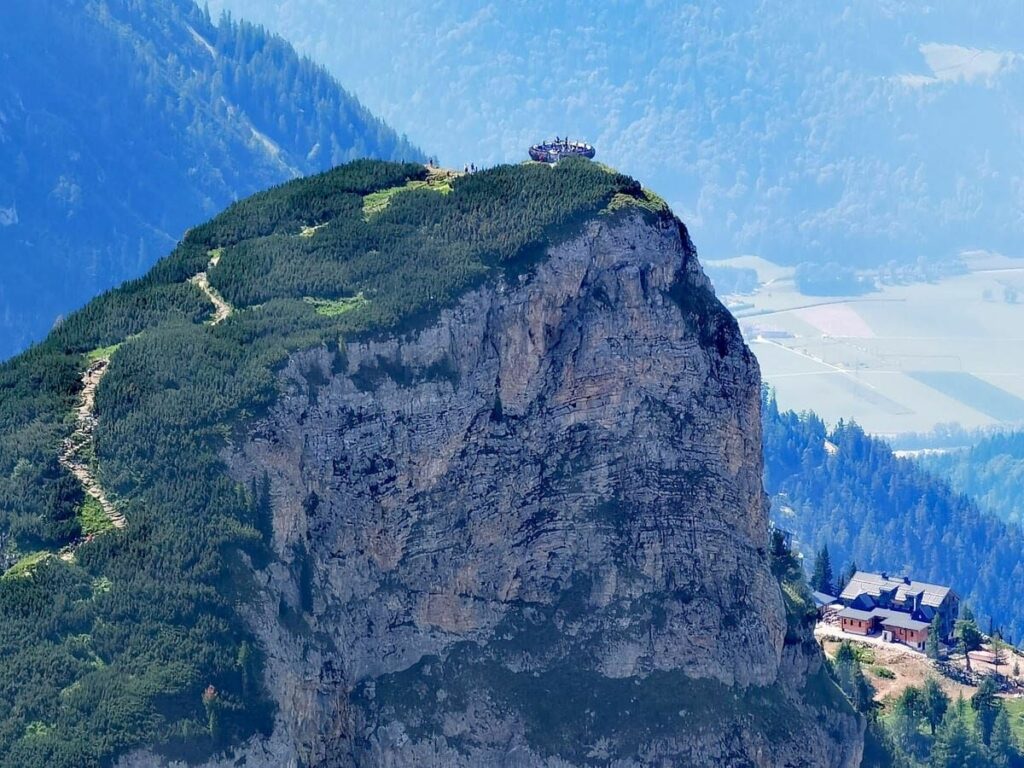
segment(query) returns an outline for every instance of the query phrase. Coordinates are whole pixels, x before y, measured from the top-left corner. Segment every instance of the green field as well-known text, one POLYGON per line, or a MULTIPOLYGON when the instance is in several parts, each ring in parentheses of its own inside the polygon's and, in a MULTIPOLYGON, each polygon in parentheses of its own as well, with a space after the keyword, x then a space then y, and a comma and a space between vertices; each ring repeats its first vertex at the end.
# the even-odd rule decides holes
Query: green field
POLYGON ((1010 698, 1005 698, 1003 703, 1008 712, 1011 726, 1018 743, 1024 743, 1024 699, 1010 698))
POLYGON ((829 422, 853 418, 869 432, 884 435, 929 431, 938 424, 956 422, 967 428, 1024 423, 1024 300, 1016 300, 1017 293, 1024 297, 1024 266, 1021 261, 987 255, 968 258, 969 273, 931 283, 887 286, 863 297, 810 297, 798 293, 789 270, 749 256, 713 264, 756 269, 761 285, 754 295, 721 297, 734 309, 745 337, 760 361, 764 380, 774 387, 781 407, 814 410, 829 422))

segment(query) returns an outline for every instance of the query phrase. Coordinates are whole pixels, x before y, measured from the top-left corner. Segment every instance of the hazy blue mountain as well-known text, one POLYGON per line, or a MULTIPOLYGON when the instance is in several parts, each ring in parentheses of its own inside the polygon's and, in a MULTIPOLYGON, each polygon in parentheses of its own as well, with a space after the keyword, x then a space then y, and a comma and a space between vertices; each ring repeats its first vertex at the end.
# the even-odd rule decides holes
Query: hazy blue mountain
POLYGON ((1004 434, 996 434, 981 440, 972 448, 925 455, 919 459, 925 468, 942 477, 947 478, 954 488, 974 498, 982 508, 1011 523, 1024 524, 1024 432, 1017 431, 1004 434))
POLYGON ((6 5, 0 29, 0 360, 46 333, 57 317, 101 291, 141 273, 180 239, 186 227, 257 189, 364 155, 416 159, 420 153, 367 111, 326 72, 298 55, 287 43, 250 24, 224 20, 216 24, 190 0, 14 0, 6 5))
POLYGON ((331 0, 213 0, 211 6, 241 11, 280 32, 345 79, 378 115, 411 127, 413 138, 454 165, 524 158, 527 145, 545 135, 568 134, 594 141, 600 159, 645 179, 684 216, 705 259, 753 253, 786 263, 843 261, 870 263, 952 255, 965 248, 988 248, 1024 255, 1024 136, 1020 106, 1024 88, 1024 5, 1016 0, 987 0, 982 3, 857 0, 840 3, 793 3, 780 0, 693 3, 668 0, 627 3, 538 0, 528 3, 399 0, 371 5, 331 0))

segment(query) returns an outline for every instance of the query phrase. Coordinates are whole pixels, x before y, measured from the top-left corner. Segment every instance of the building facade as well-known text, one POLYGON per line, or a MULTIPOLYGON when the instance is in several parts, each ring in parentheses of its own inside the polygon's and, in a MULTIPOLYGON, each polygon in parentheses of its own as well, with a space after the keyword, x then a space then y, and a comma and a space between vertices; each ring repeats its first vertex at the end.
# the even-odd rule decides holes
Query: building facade
POLYGON ((885 640, 902 643, 919 650, 924 650, 932 622, 937 617, 941 641, 949 641, 959 614, 960 599, 953 590, 944 586, 914 581, 908 577, 893 577, 885 573, 879 574, 857 571, 838 598, 844 607, 839 614, 842 631, 863 635, 874 635, 880 633, 885 640))

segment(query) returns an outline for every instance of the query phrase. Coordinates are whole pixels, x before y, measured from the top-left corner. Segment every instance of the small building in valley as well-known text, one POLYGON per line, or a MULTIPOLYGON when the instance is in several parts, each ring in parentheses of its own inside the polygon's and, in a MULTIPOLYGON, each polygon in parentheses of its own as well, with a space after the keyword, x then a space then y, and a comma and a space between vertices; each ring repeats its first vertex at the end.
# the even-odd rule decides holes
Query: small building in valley
POLYGON ((883 640, 902 643, 919 650, 924 650, 932 622, 937 616, 942 640, 948 641, 959 613, 959 598, 951 588, 913 580, 908 577, 892 577, 885 573, 879 574, 858 571, 851 579, 838 598, 844 607, 838 614, 842 631, 866 636, 881 633, 883 640))

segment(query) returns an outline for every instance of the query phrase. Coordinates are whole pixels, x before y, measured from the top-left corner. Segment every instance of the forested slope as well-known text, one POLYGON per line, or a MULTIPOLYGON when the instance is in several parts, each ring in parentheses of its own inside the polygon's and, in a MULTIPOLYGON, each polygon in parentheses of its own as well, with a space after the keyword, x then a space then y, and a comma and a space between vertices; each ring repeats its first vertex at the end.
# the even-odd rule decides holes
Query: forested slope
POLYGON ((323 344, 343 366, 346 339, 421 323, 470 288, 505 270, 525 270, 548 244, 573 233, 584 219, 629 202, 649 206, 637 182, 585 161, 506 167, 429 184, 422 165, 359 161, 313 178, 295 181, 236 204, 209 223, 192 229, 182 243, 146 276, 96 299, 33 349, 0 367, 0 617, 0 766, 14 768, 96 766, 137 744, 149 744, 178 757, 201 756, 269 725, 271 712, 261 688, 261 662, 239 612, 252 592, 247 561, 266 563, 270 504, 264 483, 241 487, 226 476, 219 453, 253 415, 264 412, 277 395, 275 370, 292 350, 323 344), (82 542, 83 490, 58 461, 61 442, 73 430, 83 371, 98 348, 112 360, 96 394, 97 422, 93 471, 126 516, 127 526, 82 542), (211 324, 214 306, 191 278, 207 269, 210 282, 235 308, 223 322, 211 324), (76 546, 70 559, 53 556, 68 543, 76 546))
POLYGON ((910 574, 916 579, 950 585, 986 620, 990 617, 1008 638, 1024 640, 1024 606, 1018 589, 1024 578, 1024 531, 978 509, 977 505, 910 459, 896 458, 886 442, 866 435, 857 425, 841 423, 831 431, 812 413, 780 412, 770 397, 763 406, 766 490, 772 495, 773 517, 783 528, 793 531, 806 555, 827 543, 833 562, 845 565, 854 560, 860 568, 910 574), (835 450, 826 449, 826 440, 831 442, 835 450))
POLYGON ((1024 524, 1024 432, 1013 432, 994 436, 982 440, 970 449, 923 456, 919 460, 924 467, 938 476, 945 478, 959 491, 974 498, 981 508, 1008 522, 1018 525, 1024 524))
POLYGON ((44 335, 58 317, 127 278, 140 275, 179 240, 186 227, 260 188, 360 157, 418 160, 419 152, 373 116, 322 69, 297 55, 288 43, 257 27, 225 17, 215 24, 192 0, 14 0, 5 4, 0 33, 0 360, 44 335))

